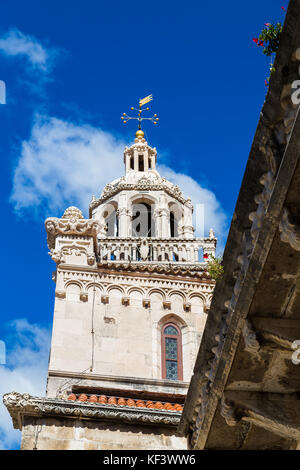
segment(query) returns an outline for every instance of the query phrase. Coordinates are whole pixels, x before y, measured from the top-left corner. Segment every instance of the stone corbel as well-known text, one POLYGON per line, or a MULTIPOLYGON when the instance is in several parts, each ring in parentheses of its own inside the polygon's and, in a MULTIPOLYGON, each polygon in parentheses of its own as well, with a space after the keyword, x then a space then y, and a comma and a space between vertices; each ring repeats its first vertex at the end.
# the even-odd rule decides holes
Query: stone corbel
POLYGON ((121 299, 122 305, 126 306, 130 305, 130 297, 122 297, 122 301, 121 299))
POLYGON ((88 294, 87 292, 84 292, 80 293, 80 300, 84 302, 87 302, 88 300, 88 294))
POLYGON ((58 298, 62 299, 66 298, 66 293, 65 291, 57 290, 55 292, 55 296, 58 298))
POLYGON ((183 305, 184 311, 189 312, 191 311, 191 303, 187 302, 184 302, 183 305))
POLYGON ((102 295, 101 298, 101 302, 104 304, 108 304, 109 302, 109 296, 107 295, 102 295))
POLYGON ((150 308, 151 304, 151 303, 150 299, 143 299, 142 303, 144 308, 150 308))
POLYGON ((291 394, 260 392, 232 391, 226 391, 222 398, 222 416, 225 418, 228 425, 233 426, 240 421, 252 423, 284 438, 300 440, 300 401, 297 394, 291 394))
POLYGON ((171 308, 171 301, 163 301, 163 308, 166 309, 170 310, 171 308))

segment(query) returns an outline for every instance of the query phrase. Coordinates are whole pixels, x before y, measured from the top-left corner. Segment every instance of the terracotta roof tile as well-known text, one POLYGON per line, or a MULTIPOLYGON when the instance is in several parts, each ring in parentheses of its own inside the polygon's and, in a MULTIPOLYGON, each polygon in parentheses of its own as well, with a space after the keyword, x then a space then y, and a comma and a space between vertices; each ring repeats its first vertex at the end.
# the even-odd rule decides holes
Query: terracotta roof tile
POLYGON ((71 393, 68 397, 68 400, 73 401, 96 403, 102 404, 123 406, 144 408, 180 412, 184 409, 182 405, 177 403, 173 404, 168 402, 164 403, 160 402, 161 401, 154 402, 150 400, 146 401, 146 402, 140 399, 134 399, 121 397, 117 397, 101 395, 98 396, 94 394, 89 395, 84 393, 78 394, 71 393))

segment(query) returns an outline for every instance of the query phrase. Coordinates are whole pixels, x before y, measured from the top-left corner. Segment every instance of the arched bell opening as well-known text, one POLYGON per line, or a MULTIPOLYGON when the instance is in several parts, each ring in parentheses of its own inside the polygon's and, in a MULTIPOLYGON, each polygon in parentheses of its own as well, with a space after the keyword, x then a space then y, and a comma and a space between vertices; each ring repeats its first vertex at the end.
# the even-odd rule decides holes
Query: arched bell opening
POLYGON ((154 204, 150 201, 145 201, 141 200, 139 201, 135 201, 132 205, 132 236, 141 238, 148 237, 155 237, 155 225, 153 215, 154 208, 154 204))

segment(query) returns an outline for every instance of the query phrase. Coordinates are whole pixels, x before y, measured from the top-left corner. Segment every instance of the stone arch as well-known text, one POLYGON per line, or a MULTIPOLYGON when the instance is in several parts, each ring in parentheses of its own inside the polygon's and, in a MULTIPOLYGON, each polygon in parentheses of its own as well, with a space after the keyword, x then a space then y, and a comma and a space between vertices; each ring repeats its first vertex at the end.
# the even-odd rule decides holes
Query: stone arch
POLYGON ((180 236, 182 231, 184 212, 182 205, 179 203, 174 201, 170 201, 168 204, 168 208, 170 216, 170 236, 175 238, 180 236))
POLYGON ((80 294, 82 290, 82 285, 80 282, 71 280, 67 282, 65 287, 66 289, 66 300, 68 301, 75 302, 79 302, 80 300, 80 294))
POLYGON ((166 296, 164 291, 162 289, 156 288, 151 288, 150 290, 149 288, 148 295, 150 297, 154 295, 152 294, 159 294, 161 296, 161 300, 162 302, 166 300, 166 296))
POLYGON ((120 286, 116 285, 112 285, 107 288, 107 292, 109 293, 113 290, 118 290, 122 296, 123 294, 124 296, 124 289, 120 286))
POLYGON ((77 285, 79 288, 81 292, 83 288, 83 284, 80 281, 72 279, 67 281, 66 281, 65 285, 65 289, 66 289, 71 285, 77 285))
POLYGON ((118 214, 118 202, 114 200, 108 202, 104 205, 102 209, 101 216, 105 221, 107 227, 107 231, 106 233, 107 237, 118 236, 118 227, 119 223, 118 214))
POLYGON ((205 296, 199 293, 194 293, 189 296, 189 300, 191 304, 191 309, 192 313, 203 313, 204 307, 204 306, 206 303, 206 301, 205 296))
POLYGON ((156 232, 154 217, 154 211, 156 206, 156 202, 154 197, 148 195, 144 196, 138 195, 137 194, 130 199, 132 216, 132 226, 131 228, 132 236, 137 237, 154 237, 156 232))
POLYGON ((132 292, 139 292, 143 297, 145 294, 145 293, 143 289, 139 287, 130 287, 127 292, 129 296, 130 294, 131 296, 132 292))

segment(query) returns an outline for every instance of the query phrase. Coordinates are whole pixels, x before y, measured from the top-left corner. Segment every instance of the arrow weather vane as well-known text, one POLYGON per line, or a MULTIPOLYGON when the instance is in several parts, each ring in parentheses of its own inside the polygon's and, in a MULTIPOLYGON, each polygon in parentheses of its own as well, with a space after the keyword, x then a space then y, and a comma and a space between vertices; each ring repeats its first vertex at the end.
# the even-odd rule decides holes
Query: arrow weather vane
POLYGON ((152 117, 142 117, 142 112, 145 111, 149 111, 149 107, 145 108, 143 108, 144 105, 149 102, 153 99, 152 95, 148 95, 148 96, 144 98, 139 100, 139 109, 132 107, 131 106, 131 110, 134 110, 138 112, 138 116, 136 117, 132 116, 134 117, 129 116, 125 113, 122 114, 124 115, 120 118, 122 119, 124 124, 128 121, 131 120, 137 120, 138 122, 138 129, 141 130, 141 122, 144 120, 149 120, 153 122, 155 124, 157 124, 159 119, 155 113, 152 117))

